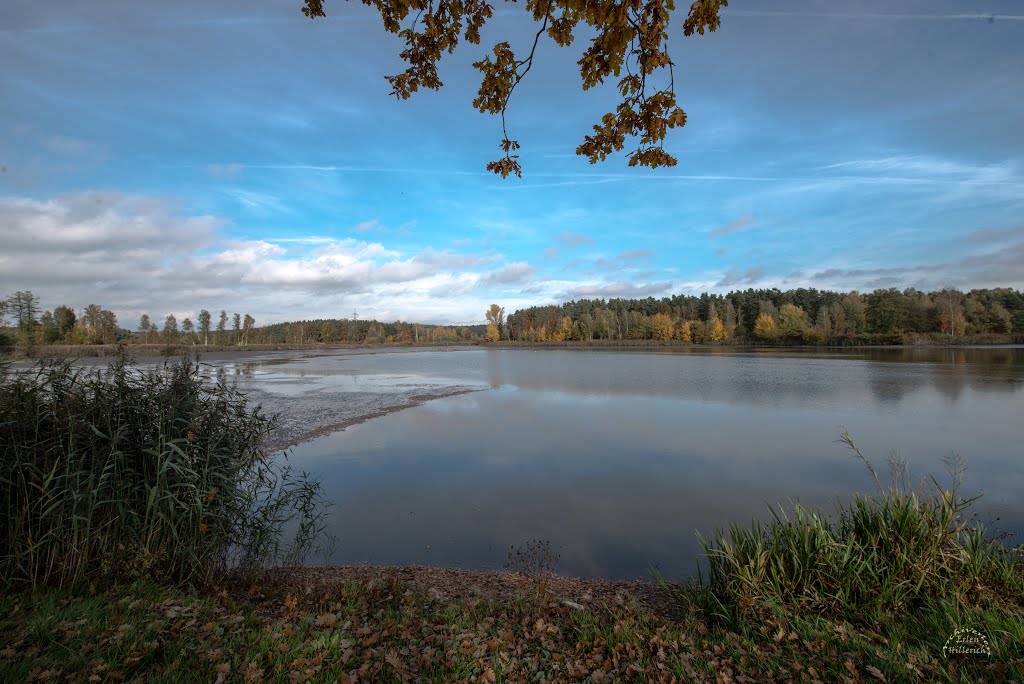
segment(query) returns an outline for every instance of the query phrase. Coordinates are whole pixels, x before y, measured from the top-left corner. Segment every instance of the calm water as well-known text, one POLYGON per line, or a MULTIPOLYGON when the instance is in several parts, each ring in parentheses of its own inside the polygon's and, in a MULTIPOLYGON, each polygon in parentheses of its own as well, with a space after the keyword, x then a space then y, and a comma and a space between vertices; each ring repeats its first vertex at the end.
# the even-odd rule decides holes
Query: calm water
POLYGON ((884 479, 886 457, 892 449, 908 460, 915 480, 931 471, 947 482, 942 459, 954 451, 968 459, 965 493, 986 493, 976 506, 981 519, 1024 538, 1024 501, 1019 495, 1024 476, 1024 348, 859 351, 845 353, 688 351, 644 352, 521 350, 434 351, 320 356, 257 367, 252 379, 296 388, 314 385, 361 390, 421 384, 478 385, 482 391, 435 401, 380 418, 294 448, 289 461, 319 476, 335 507, 330 530, 339 538, 330 563, 426 564, 472 568, 501 568, 511 547, 536 539, 549 539, 560 555, 557 570, 567 574, 621 578, 647 577, 651 567, 672 578, 694 575, 699 551, 694 532, 767 516, 767 505, 794 499, 831 510, 836 498, 873 489, 868 473, 836 439, 844 425, 884 479))

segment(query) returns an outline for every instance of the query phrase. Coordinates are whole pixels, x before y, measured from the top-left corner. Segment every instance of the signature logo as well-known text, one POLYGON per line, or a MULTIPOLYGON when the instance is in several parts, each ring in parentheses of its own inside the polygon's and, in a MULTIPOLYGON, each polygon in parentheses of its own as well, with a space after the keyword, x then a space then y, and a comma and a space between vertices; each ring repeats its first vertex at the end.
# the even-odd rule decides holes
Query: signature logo
POLYGON ((991 656, 992 652, 986 637, 976 630, 969 628, 961 628, 955 630, 947 640, 943 648, 943 654, 947 659, 951 654, 956 655, 974 654, 991 656))

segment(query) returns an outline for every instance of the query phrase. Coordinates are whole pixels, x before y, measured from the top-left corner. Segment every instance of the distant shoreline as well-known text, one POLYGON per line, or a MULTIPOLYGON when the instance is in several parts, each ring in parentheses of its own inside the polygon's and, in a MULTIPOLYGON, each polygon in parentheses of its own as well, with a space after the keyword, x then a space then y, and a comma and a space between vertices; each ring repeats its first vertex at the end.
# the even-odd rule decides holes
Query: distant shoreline
MULTIPOLYGON (((462 351, 474 349, 553 349, 652 350, 713 350, 760 351, 766 350, 831 351, 869 349, 911 350, 916 349, 1024 349, 1024 343, 1008 341, 965 341, 946 344, 939 342, 896 345, 892 344, 852 344, 846 345, 826 344, 686 343, 674 340, 663 341, 649 340, 589 340, 591 341, 534 342, 505 341, 490 343, 472 342, 457 344, 374 343, 368 344, 335 344, 295 345, 281 344, 228 346, 129 344, 123 347, 136 360, 174 358, 193 353, 210 360, 230 360, 270 352, 316 352, 349 351, 379 352, 386 351, 462 351)), ((118 345, 36 345, 30 348, 12 348, 4 358, 11 359, 34 359, 60 357, 106 359, 117 357, 118 345)))

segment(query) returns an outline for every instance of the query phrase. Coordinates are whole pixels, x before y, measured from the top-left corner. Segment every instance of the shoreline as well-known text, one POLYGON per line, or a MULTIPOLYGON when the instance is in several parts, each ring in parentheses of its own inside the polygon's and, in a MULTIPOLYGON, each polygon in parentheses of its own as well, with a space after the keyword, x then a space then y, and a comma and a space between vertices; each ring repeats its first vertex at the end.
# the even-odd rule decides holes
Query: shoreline
MULTIPOLYGON (((1024 349, 1024 343, 1008 341, 992 342, 968 341, 949 343, 934 342, 903 344, 761 344, 748 342, 734 343, 686 343, 674 340, 600 340, 553 342, 527 342, 506 340, 492 343, 473 341, 457 344, 408 344, 252 345, 241 347, 224 347, 145 345, 126 345, 126 349, 136 362, 149 362, 195 354, 208 360, 225 361, 248 358, 269 353, 312 352, 318 355, 335 352, 378 353, 436 351, 447 352, 492 349, 520 349, 575 350, 582 349, 634 351, 679 350, 733 350, 746 352, 771 350, 818 351, 982 349, 1024 349)), ((0 359, 20 363, 47 358, 69 357, 77 361, 93 363, 108 362, 117 356, 118 345, 36 345, 31 348, 15 347, 0 355, 0 359)))
POLYGON ((352 393, 336 393, 327 395, 330 406, 325 412, 322 407, 326 396, 284 396, 257 389, 247 389, 243 392, 269 415, 278 417, 279 423, 264 448, 272 452, 279 452, 305 443, 320 437, 343 431, 350 427, 403 410, 416 407, 432 400, 472 393, 484 390, 475 388, 455 387, 441 389, 435 392, 424 392, 420 390, 411 395, 376 392, 352 393), (332 416, 349 414, 340 420, 323 420, 320 416, 332 416), (391 396, 399 400, 395 403, 386 403, 391 396))
MULTIPOLYGON (((512 601, 529 597, 540 585, 560 606, 588 608, 634 605, 667 618, 675 608, 672 592, 654 581, 618 580, 579 577, 548 572, 531 573, 509 569, 496 570, 451 568, 417 564, 409 565, 380 565, 367 563, 263 569, 258 573, 262 581, 266 581, 279 592, 321 593, 341 584, 350 583, 362 584, 399 582, 406 585, 417 587, 437 599, 512 601)), ((246 584, 251 580, 242 575, 235 577, 227 575, 225 584, 246 584)))

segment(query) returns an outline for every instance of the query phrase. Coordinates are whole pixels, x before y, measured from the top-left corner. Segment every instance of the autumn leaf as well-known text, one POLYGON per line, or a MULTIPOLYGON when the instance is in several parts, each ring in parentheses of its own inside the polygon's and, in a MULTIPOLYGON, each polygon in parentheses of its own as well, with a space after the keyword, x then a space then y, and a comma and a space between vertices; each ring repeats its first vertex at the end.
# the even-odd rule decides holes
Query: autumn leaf
POLYGON ((877 668, 868 664, 865 668, 869 673, 884 683, 886 680, 884 674, 877 668))
POLYGON ((297 606, 298 602, 296 597, 290 593, 288 593, 285 598, 283 603, 289 614, 289 615, 294 616, 297 611, 297 606))
POLYGON ((856 680, 860 679, 859 673, 852 660, 848 659, 845 662, 845 666, 848 671, 853 675, 856 680))
POLYGON ((319 628, 332 628, 338 623, 337 616, 333 613, 324 613, 316 618, 314 625, 319 628))
POLYGON ((241 672, 244 678, 247 683, 260 682, 263 680, 263 671, 258 662, 256 661, 251 661, 241 667, 241 672))

